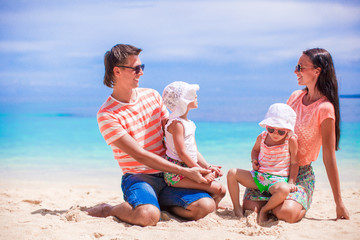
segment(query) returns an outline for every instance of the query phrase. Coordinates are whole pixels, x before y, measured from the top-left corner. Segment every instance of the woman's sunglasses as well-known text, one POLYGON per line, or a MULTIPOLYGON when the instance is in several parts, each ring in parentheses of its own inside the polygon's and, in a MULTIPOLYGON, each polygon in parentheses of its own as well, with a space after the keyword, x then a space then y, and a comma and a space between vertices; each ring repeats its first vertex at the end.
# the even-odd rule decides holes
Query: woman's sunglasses
POLYGON ((286 134, 286 131, 285 130, 274 130, 276 129, 268 127, 266 128, 269 133, 275 133, 273 132, 277 131, 280 136, 282 136, 286 134))
POLYGON ((134 70, 136 74, 139 74, 141 69, 143 72, 145 67, 145 66, 143 63, 142 65, 138 65, 134 67, 124 66, 119 66, 117 67, 129 68, 134 70))
POLYGON ((295 66, 295 71, 300 72, 303 70, 301 69, 313 68, 315 67, 304 67, 299 64, 295 66))

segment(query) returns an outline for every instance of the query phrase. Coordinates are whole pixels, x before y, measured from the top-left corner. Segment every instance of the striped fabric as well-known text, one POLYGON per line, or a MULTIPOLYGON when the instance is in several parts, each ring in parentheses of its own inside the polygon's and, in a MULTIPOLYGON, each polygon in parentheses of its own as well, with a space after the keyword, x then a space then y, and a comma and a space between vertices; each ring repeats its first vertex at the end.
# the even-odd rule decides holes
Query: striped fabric
POLYGON ((100 109, 97 115, 97 117, 99 128, 107 144, 111 146, 114 156, 122 170, 123 174, 128 173, 156 173, 160 172, 138 162, 113 144, 117 140, 126 134, 128 134, 135 139, 142 148, 160 156, 165 156, 165 149, 163 143, 163 133, 161 120, 167 118, 169 114, 166 108, 163 104, 159 93, 152 89, 137 88, 137 98, 135 102, 131 103, 122 103, 110 96, 100 109))
POLYGON ((286 136, 285 143, 280 145, 272 146, 267 146, 264 142, 268 134, 266 130, 262 132, 262 137, 259 158, 258 160, 260 167, 258 171, 263 173, 267 173, 279 176, 289 176, 290 166, 290 161, 289 144, 288 144, 290 136, 289 134, 286 136))

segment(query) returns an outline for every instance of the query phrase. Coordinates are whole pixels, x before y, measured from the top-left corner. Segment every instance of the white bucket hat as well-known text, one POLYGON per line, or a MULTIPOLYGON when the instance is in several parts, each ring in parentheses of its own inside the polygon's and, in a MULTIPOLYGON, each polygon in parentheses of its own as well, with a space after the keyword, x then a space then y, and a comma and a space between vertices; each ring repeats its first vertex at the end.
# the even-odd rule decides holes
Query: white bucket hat
POLYGON ((186 113, 188 104, 193 101, 194 101, 196 97, 196 93, 199 89, 199 85, 197 84, 189 84, 185 82, 180 81, 176 81, 166 86, 164 90, 162 95, 163 101, 165 105, 171 112, 170 116, 169 117, 170 119, 175 118, 181 116, 186 113))
POLYGON ((282 128, 291 130, 292 133, 294 133, 294 128, 296 120, 296 114, 294 110, 288 105, 283 103, 275 103, 270 106, 268 112, 267 112, 264 120, 259 123, 260 126, 266 128, 266 126, 269 126, 278 128, 282 128))

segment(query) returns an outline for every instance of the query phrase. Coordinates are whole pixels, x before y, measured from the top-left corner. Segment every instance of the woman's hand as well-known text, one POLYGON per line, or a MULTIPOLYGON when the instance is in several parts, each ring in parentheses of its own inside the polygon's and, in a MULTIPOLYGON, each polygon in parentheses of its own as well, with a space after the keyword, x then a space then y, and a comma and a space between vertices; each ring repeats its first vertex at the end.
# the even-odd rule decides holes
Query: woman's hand
POLYGON ((340 204, 336 206, 336 209, 337 219, 350 219, 350 217, 348 211, 344 205, 342 204, 340 204))

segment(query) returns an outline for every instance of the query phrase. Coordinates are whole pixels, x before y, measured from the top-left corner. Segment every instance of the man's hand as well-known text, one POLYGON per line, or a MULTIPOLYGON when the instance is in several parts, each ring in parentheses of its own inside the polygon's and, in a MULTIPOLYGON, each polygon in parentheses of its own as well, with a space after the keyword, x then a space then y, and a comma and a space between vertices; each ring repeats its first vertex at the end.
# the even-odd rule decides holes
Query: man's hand
POLYGON ((197 167, 192 167, 194 168, 183 168, 180 174, 198 183, 202 183, 206 184, 210 182, 203 176, 209 173, 211 173, 211 170, 197 167))

